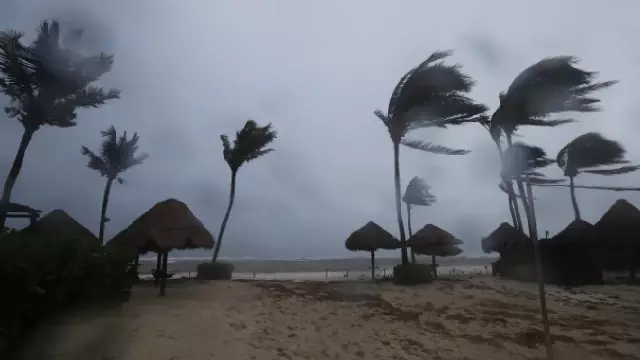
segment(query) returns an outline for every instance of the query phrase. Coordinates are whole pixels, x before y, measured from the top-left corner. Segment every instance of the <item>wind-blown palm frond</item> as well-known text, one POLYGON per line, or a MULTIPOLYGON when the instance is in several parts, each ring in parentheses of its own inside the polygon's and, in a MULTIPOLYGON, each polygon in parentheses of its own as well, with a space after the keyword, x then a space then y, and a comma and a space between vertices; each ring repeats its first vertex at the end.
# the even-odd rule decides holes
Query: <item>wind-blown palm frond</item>
POLYGON ((4 108, 8 116, 17 118, 29 131, 34 131, 43 125, 62 127, 74 126, 78 108, 97 107, 119 97, 120 91, 116 89, 104 89, 90 85, 113 67, 113 56, 104 54, 85 56, 62 46, 60 42, 60 24, 55 21, 43 21, 40 26, 35 41, 28 46, 21 43, 22 33, 10 31, 0 33, 0 88, 10 99, 9 105, 4 108))
POLYGON ((417 177, 412 178, 406 188, 405 193, 402 199, 406 204, 412 205, 429 206, 435 203, 437 200, 436 196, 430 192, 431 188, 422 178, 415 176, 417 177))
POLYGON ((566 176, 575 177, 581 172, 603 175, 614 175, 632 172, 637 170, 639 166, 626 166, 610 169, 595 169, 601 167, 628 164, 628 160, 625 159, 626 151, 622 145, 617 141, 608 139, 596 132, 591 132, 578 136, 560 150, 557 156, 557 161, 558 165, 564 172, 566 176))
POLYGON ((82 154, 89 157, 88 167, 97 171, 102 175, 112 180, 117 180, 121 185, 125 181, 117 176, 132 167, 142 164, 148 158, 148 154, 144 153, 136 156, 138 145, 139 137, 136 132, 131 139, 128 138, 126 131, 118 138, 115 126, 111 126, 106 130, 100 132, 103 139, 100 149, 99 155, 93 152, 85 146, 82 147, 82 154))
POLYGON ((559 121, 551 119, 551 115, 569 111, 584 112, 591 112, 601 110, 597 105, 600 100, 591 96, 593 92, 610 87, 617 81, 593 82, 598 73, 583 70, 574 66, 579 62, 576 58, 568 56, 559 56, 544 59, 526 69, 516 77, 505 93, 500 94, 500 105, 493 116, 492 123, 508 133, 514 133, 518 127, 523 125, 546 126, 554 126, 572 121, 563 120, 559 121))
POLYGON ((451 55, 452 51, 436 51, 427 58, 424 62, 407 72, 400 80, 394 89, 390 99, 387 115, 378 110, 375 113, 387 127, 393 141, 398 144, 410 130, 428 127, 443 127, 477 121, 486 110, 484 105, 474 103, 472 99, 468 98, 464 94, 469 92, 474 84, 470 77, 462 73, 460 65, 446 65, 441 61, 451 55))
POLYGON ((221 135, 221 140, 223 144, 223 156, 233 172, 237 172, 244 163, 252 161, 275 150, 266 147, 277 138, 277 132, 272 129, 272 124, 270 123, 264 126, 258 126, 256 122, 252 120, 248 120, 240 131, 236 132, 236 136, 232 147, 227 135, 221 135))
POLYGON ((525 175, 529 175, 536 176, 540 174, 534 171, 536 170, 545 167, 553 163, 554 161, 548 158, 546 152, 540 147, 518 142, 515 143, 504 151, 502 170, 502 176, 505 178, 514 178, 525 175))
POLYGON ((464 155, 470 152, 469 150, 459 149, 453 149, 445 146, 439 145, 424 141, 420 140, 412 140, 408 139, 406 140, 402 140, 400 143, 410 148, 441 155, 464 155))

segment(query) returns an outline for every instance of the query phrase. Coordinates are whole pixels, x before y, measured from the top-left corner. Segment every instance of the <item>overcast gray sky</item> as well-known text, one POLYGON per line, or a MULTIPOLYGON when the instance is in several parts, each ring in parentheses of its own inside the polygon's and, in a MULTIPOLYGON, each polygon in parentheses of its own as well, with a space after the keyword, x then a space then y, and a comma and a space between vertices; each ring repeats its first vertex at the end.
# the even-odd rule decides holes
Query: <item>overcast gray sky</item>
MULTIPOLYGON (((349 255, 343 244, 349 233, 372 219, 397 236, 394 208, 392 146, 385 127, 372 113, 376 108, 386 109, 391 90, 402 75, 437 49, 456 49, 451 62, 459 62, 478 83, 471 96, 494 109, 499 94, 521 70, 546 56, 573 55, 580 57, 582 67, 601 71, 601 79, 620 79, 619 85, 600 93, 605 112, 579 116, 580 122, 551 130, 522 130, 522 140, 542 146, 552 155, 573 138, 587 131, 599 131, 626 144, 631 160, 640 161, 640 109, 637 85, 640 81, 638 1, 549 0, 532 2, 496 0, 443 2, 427 1, 180 1, 150 0, 78 1, 4 0, 0 14, 0 28, 25 31, 31 39, 39 22, 47 17, 86 27, 84 49, 115 54, 115 67, 100 83, 122 89, 122 98, 103 107, 79 112, 78 126, 71 129, 45 128, 39 130, 29 148, 12 200, 47 211, 60 207, 97 234, 104 179, 88 168, 79 148, 82 144, 97 150, 101 140, 99 132, 112 124, 120 131, 139 132, 141 150, 151 155, 147 162, 124 175, 129 185, 113 187, 109 206, 107 238, 115 234, 156 203, 172 196, 185 202, 216 236, 226 207, 230 172, 221 155, 220 133, 232 134, 250 117, 261 123, 272 122, 279 133, 274 152, 241 168, 238 178, 236 203, 229 222, 222 251, 222 256, 313 257, 349 255)), ((467 156, 438 156, 403 148, 400 155, 403 187, 414 176, 424 177, 440 201, 436 205, 414 211, 414 228, 432 221, 464 240, 466 255, 480 255, 480 238, 510 218, 504 194, 498 189, 497 153, 488 133, 476 124, 440 131, 416 132, 410 137, 473 150, 467 156)), ((568 189, 536 189, 539 231, 556 233, 573 219, 568 189)), ((640 194, 577 191, 584 220, 595 222, 617 198, 622 196, 640 206, 640 194)), ((0 175, 3 181, 17 148, 22 128, 16 120, 0 120, 0 175)), ((638 174, 607 178, 581 174, 577 183, 638 186, 638 174)), ((560 169, 550 168, 547 174, 561 176, 560 169)))

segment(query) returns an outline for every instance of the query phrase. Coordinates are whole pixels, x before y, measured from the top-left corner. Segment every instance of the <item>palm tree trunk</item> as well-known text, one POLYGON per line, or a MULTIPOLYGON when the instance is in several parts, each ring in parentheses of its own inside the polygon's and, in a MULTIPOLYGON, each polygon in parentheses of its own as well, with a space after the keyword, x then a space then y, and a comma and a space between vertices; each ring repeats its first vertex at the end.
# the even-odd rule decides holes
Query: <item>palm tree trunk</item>
POLYGON ((510 180, 505 182, 505 184, 507 189, 509 200, 515 215, 515 221, 514 225, 519 231, 524 232, 523 226, 522 219, 518 203, 513 186, 513 182, 510 180))
POLYGON ((534 230, 530 237, 534 247, 534 252, 536 272, 537 277, 541 312, 545 335, 545 344, 547 360, 553 360, 553 355, 551 335, 550 330, 546 300, 546 293, 542 265, 541 255, 539 249, 539 242, 537 232, 537 226, 535 218, 535 209, 531 185, 529 179, 527 179, 527 193, 529 201, 528 202, 530 209, 530 213, 532 217, 528 219, 529 224, 533 224, 529 228, 534 230))
POLYGON ((575 191, 574 178, 575 177, 571 176, 569 177, 570 181, 570 192, 573 208, 574 210, 575 220, 581 220, 581 216, 579 207, 577 201, 575 191))
POLYGON ((407 246, 402 217, 401 200, 400 168, 399 161, 399 145, 398 141, 393 143, 394 159, 394 175, 395 187, 396 207, 397 219, 399 228, 400 236, 401 248, 402 264, 404 265, 409 263, 407 251, 407 246))
MULTIPOLYGON (((520 213, 517 198, 514 191, 513 186, 511 179, 508 180, 510 181, 506 181, 507 189, 512 202, 514 206, 514 208, 519 224, 519 230, 524 233, 524 227, 520 213)), ((523 185, 519 177, 516 182, 519 189, 520 195, 525 211, 525 215, 529 220, 529 215, 528 213, 529 209, 523 185)), ((506 133, 507 144, 510 148, 512 145, 512 138, 510 133, 506 133)), ((530 225, 529 228, 530 231, 530 225)))
POLYGON ((113 180, 112 178, 108 178, 106 185, 104 190, 102 203, 100 223, 99 232, 99 240, 102 245, 104 242, 104 234, 106 219, 106 214, 110 191, 112 184, 113 180))
MULTIPOLYGON (((409 238, 413 237, 412 236, 411 221, 411 205, 409 204, 407 204, 407 216, 408 228, 409 238)), ((410 248, 411 256, 411 260, 414 265, 416 262, 414 249, 412 248, 410 248)))
POLYGON ((432 268, 434 279, 437 279, 438 274, 437 273, 437 272, 436 256, 432 255, 432 268))
POLYGON ((512 200, 511 202, 511 198, 508 194, 508 203, 510 212, 512 219, 513 225, 517 230, 520 226, 520 225, 517 220, 515 209, 515 206, 517 206, 517 204, 514 204, 512 200))
POLYGON ((22 167, 26 151, 34 133, 34 131, 28 130, 25 129, 22 136, 17 153, 16 154, 11 168, 6 178, 4 185, 2 196, 0 199, 0 229, 4 229, 6 221, 6 217, 9 203, 10 203, 12 192, 22 167))
POLYGON ((232 170, 229 201, 228 205, 220 230, 214 252, 212 259, 212 262, 216 262, 218 257, 223 237, 227 222, 229 218, 233 205, 235 196, 236 178, 236 172, 232 170))
POLYGON ((373 250, 371 250, 371 272, 372 280, 375 281, 375 251, 373 250))

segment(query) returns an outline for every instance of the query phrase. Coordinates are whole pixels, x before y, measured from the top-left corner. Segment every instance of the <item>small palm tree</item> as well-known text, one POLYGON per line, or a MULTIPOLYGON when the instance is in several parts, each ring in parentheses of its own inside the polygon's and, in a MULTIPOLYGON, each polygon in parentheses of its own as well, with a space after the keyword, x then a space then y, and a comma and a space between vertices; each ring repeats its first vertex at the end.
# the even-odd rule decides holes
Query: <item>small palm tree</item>
POLYGON ((106 216, 109 197, 112 185, 114 180, 121 184, 125 183, 124 179, 120 177, 122 173, 133 167, 141 164, 148 158, 148 154, 144 153, 137 156, 139 136, 135 132, 131 139, 128 139, 126 131, 118 138, 115 127, 112 126, 105 131, 101 131, 103 140, 99 154, 94 153, 87 146, 82 146, 81 153, 89 158, 88 167, 99 172, 101 176, 106 177, 107 180, 103 194, 99 231, 99 240, 103 244, 104 236, 105 223, 109 221, 106 216))
MULTIPOLYGON (((23 34, 15 31, 0 32, 0 89, 9 99, 9 104, 4 108, 8 117, 18 119, 25 128, 12 165, 5 181, 0 206, 0 228, 4 228, 7 206, 10 201, 13 188, 21 171, 27 149, 35 132, 44 125, 66 128, 76 126, 77 108, 96 108, 111 100, 119 97, 119 90, 113 89, 106 90, 90 85, 111 69, 114 57, 105 54, 85 56, 62 46, 59 22, 44 21, 40 26, 36 39, 29 46, 22 42, 23 34)), ((77 42, 83 32, 74 31, 70 43, 77 42)))
MULTIPOLYGON (((407 187, 404 195, 402 199, 405 203, 407 208, 407 219, 409 235, 409 239, 413 235, 411 225, 411 208, 413 205, 422 206, 430 206, 438 200, 434 195, 430 193, 430 186, 422 178, 415 176, 417 177, 412 178, 407 187)), ((412 263, 415 263, 415 253, 413 248, 411 248, 411 259, 412 263)))
POLYGON ((392 93, 386 115, 380 109, 374 112, 387 128, 393 145, 396 210, 398 224, 400 232, 401 251, 403 264, 409 263, 405 233, 402 218, 400 169, 399 162, 399 150, 400 144, 416 149, 436 154, 453 155, 465 155, 468 150, 453 149, 423 141, 406 139, 405 135, 412 130, 423 128, 445 128, 449 125, 457 125, 469 122, 475 122, 479 120, 479 116, 486 111, 486 106, 475 103, 465 95, 471 91, 474 83, 471 78, 461 72, 461 65, 445 65, 443 60, 451 55, 452 51, 436 51, 423 62, 406 73, 399 81, 392 93))
POLYGON ((564 171, 564 175, 569 178, 569 182, 571 198, 576 220, 581 220, 580 212, 576 197, 574 179, 580 172, 601 175, 616 175, 628 173, 638 170, 639 166, 632 166, 628 165, 602 169, 602 167, 621 165, 630 163, 625 158, 626 151, 622 145, 618 142, 613 140, 607 139, 600 134, 595 132, 591 132, 578 136, 561 149, 557 156, 557 164, 564 171))
POLYGON ((273 149, 265 148, 276 139, 277 133, 272 127, 270 123, 262 127, 252 120, 248 120, 240 131, 236 132, 236 137, 232 146, 227 135, 220 135, 223 146, 223 156, 231 171, 231 180, 229 202, 220 230, 212 259, 216 263, 221 246, 226 225, 234 202, 236 183, 236 176, 238 171, 243 164, 259 158, 273 151, 273 149))
MULTIPOLYGON (((578 60, 570 55, 545 58, 521 72, 514 80, 506 91, 500 94, 500 105, 491 118, 489 126, 492 137, 499 143, 503 134, 506 138, 508 147, 512 144, 512 138, 520 126, 537 126, 552 127, 573 122, 570 118, 561 119, 553 118, 553 115, 571 111, 578 112, 592 112, 601 110, 597 105, 600 100, 591 96, 595 91, 607 88, 614 85, 616 81, 593 82, 598 72, 591 72, 576 67, 578 60)), ((505 185, 513 202, 516 198, 512 183, 506 180, 505 185)), ((519 194, 524 205, 525 213, 530 210, 525 193, 519 194)), ((523 188, 523 184, 519 182, 518 187, 523 188)), ((526 218, 531 218, 529 213, 526 218)))

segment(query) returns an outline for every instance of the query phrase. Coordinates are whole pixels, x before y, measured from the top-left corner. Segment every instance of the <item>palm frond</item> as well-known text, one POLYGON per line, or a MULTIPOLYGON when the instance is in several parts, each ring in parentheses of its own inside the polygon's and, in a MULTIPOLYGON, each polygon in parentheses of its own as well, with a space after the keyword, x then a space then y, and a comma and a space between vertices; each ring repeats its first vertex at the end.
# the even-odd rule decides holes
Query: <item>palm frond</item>
POLYGON ((430 192, 431 188, 422 178, 415 176, 417 177, 412 178, 407 186, 402 200, 406 203, 410 205, 429 206, 435 203, 437 200, 436 196, 430 192))
POLYGON ((122 173, 135 166, 142 164, 149 156, 146 152, 136 156, 139 138, 138 134, 135 132, 131 139, 128 138, 126 131, 118 138, 117 131, 113 125, 100 133, 103 138, 100 149, 99 155, 96 155, 87 148, 83 146, 82 153, 86 155, 91 154, 90 158, 94 158, 94 162, 100 161, 102 165, 101 175, 116 180, 122 184, 124 180, 117 176, 122 173))
POLYGON ((108 167, 101 157, 92 152, 90 149, 85 146, 81 146, 81 153, 89 158, 89 161, 87 166, 91 169, 98 171, 102 176, 107 176, 108 172, 108 167))
POLYGON ((387 128, 389 128, 391 121, 390 117, 382 112, 380 109, 376 109, 374 112, 374 113, 383 123, 387 128))
POLYGON ((455 149, 440 145, 435 144, 428 142, 420 140, 414 140, 406 139, 401 141, 401 144, 410 148, 427 152, 435 154, 446 155, 462 155, 469 154, 470 150, 459 149, 455 149))
POLYGON ((518 141, 505 150, 502 159, 501 177, 511 179, 525 175, 535 176, 540 174, 534 170, 542 168, 554 163, 554 160, 548 158, 545 150, 540 147, 533 145, 529 145, 518 141))
POLYGON ((240 131, 236 131, 236 136, 232 147, 226 135, 221 135, 221 140, 223 143, 223 156, 233 172, 235 172, 246 162, 252 161, 273 151, 274 150, 265 148, 277 138, 277 132, 272 127, 271 123, 264 126, 259 126, 254 120, 248 120, 240 131))
MULTIPOLYGON (((624 164, 629 162, 625 159, 626 151, 621 143, 606 138, 600 134, 595 132, 590 132, 577 137, 570 142, 559 151, 556 159, 559 167, 564 171, 566 176, 575 176, 581 171, 587 169, 590 173, 599 174, 599 170, 593 169, 598 167, 624 164)), ((606 170, 602 174, 608 174, 611 172, 606 170)), ((621 171, 625 171, 623 166, 621 171)))
POLYGON ((566 179, 559 179, 549 178, 542 176, 541 177, 537 176, 527 177, 526 179, 530 184, 534 186, 548 184, 560 184, 566 181, 566 179))
POLYGON ((586 169, 581 171, 583 172, 593 174, 609 176, 614 175, 618 175, 625 174, 637 171, 640 167, 640 166, 624 166, 622 167, 610 169, 586 169))

